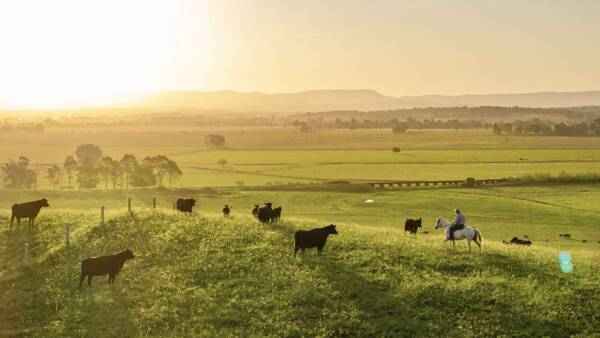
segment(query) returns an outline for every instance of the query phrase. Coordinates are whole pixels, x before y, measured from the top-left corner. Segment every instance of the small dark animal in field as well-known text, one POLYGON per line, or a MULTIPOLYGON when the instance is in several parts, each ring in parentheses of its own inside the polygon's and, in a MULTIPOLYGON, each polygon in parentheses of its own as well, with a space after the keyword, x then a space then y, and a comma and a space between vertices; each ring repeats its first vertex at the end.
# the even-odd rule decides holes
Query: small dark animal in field
POLYGON ((526 239, 530 238, 528 236, 528 235, 525 234, 524 237, 526 239))
POLYGON ((273 212, 272 206, 272 202, 266 202, 264 207, 260 207, 258 210, 257 215, 258 220, 262 223, 266 223, 271 221, 272 212, 273 212))
POLYGON ((109 255, 105 256, 88 258, 83 260, 81 266, 81 271, 79 289, 87 275, 88 285, 91 287, 91 283, 93 276, 109 275, 109 284, 113 285, 117 274, 120 272, 126 260, 136 258, 130 249, 126 249, 126 250, 114 255, 109 255))
POLYGON ((280 219, 282 211, 282 207, 280 206, 277 207, 272 210, 272 211, 270 219, 271 222, 278 222, 279 218, 280 219))
POLYGON ((408 232, 410 232, 412 234, 417 234, 418 228, 422 227, 422 219, 420 218, 416 220, 412 219, 406 219, 405 224, 405 233, 408 232))
POLYGON ((256 219, 257 217, 258 212, 259 208, 259 205, 257 204, 255 204, 254 208, 252 210, 252 214, 256 219))
POLYGON ((191 215, 193 207, 196 205, 196 200, 192 198, 186 198, 188 199, 180 198, 176 201, 176 207, 178 211, 190 213, 191 215))
POLYGON ((308 231, 300 230, 295 233, 295 245, 294 256, 297 252, 300 249, 303 255, 306 248, 317 247, 317 253, 319 256, 324 247, 328 236, 332 234, 338 234, 336 229, 336 225, 332 224, 325 227, 309 230, 308 231))
POLYGON ((222 211, 223 211, 223 213, 224 217, 228 218, 231 210, 231 207, 229 205, 225 205, 222 211))
POLYGON ((503 240, 501 241, 505 244, 511 244, 511 243, 505 240, 503 240))
POLYGON ((17 219, 17 222, 20 226, 20 220, 23 218, 28 218, 29 222, 28 224, 32 226, 34 222, 42 207, 50 207, 46 198, 40 200, 24 203, 18 204, 14 204, 12 207, 11 224, 10 222, 11 229, 15 218, 17 219))
POLYGON ((526 245, 528 246, 532 244, 532 242, 528 240, 523 240, 516 238, 518 237, 513 237, 511 241, 509 242, 512 244, 522 245, 526 245))
POLYGON ((580 241, 583 243, 586 243, 588 241, 584 239, 585 240, 580 241))
POLYGON ((563 234, 563 238, 571 238, 571 234, 563 234))

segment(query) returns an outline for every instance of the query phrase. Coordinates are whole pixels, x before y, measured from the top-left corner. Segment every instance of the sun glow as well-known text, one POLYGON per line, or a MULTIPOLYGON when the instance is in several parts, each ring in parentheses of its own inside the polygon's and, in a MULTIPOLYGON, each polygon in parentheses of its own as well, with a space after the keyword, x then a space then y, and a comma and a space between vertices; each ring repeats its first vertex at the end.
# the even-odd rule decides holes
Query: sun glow
MULTIPOLYGON (((210 38, 208 19, 194 16, 194 29, 190 29, 190 21, 186 19, 189 6, 208 6, 204 1, 134 0, 52 0, 0 0, 0 40, 2 47, 0 54, 0 103, 3 107, 26 108, 53 108, 95 104, 110 104, 128 95, 164 89, 178 77, 180 59, 188 54, 201 55, 209 48, 210 38), (183 42, 193 40, 193 47, 183 42), (190 34, 197 35, 190 39, 190 34)), ((207 11, 193 11, 197 14, 207 11)))

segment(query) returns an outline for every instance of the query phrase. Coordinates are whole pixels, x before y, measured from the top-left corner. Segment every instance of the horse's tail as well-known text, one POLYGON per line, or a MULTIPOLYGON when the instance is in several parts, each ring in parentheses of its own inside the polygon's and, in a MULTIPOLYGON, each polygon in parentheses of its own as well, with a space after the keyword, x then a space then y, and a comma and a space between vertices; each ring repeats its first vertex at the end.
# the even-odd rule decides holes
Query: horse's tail
POLYGON ((482 241, 482 236, 480 231, 476 228, 474 228, 476 233, 476 238, 477 240, 481 245, 482 241))

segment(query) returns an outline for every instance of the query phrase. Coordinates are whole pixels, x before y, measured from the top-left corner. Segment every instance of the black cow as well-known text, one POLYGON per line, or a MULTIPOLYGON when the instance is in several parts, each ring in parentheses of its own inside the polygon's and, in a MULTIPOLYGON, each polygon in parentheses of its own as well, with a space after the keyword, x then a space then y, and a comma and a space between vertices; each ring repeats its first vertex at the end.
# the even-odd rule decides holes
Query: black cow
POLYGON ((510 242, 512 244, 522 245, 526 245, 528 246, 532 244, 533 243, 529 240, 523 240, 516 238, 518 237, 513 237, 510 242))
POLYGON ((193 208, 196 204, 196 200, 192 198, 185 199, 181 198, 179 198, 176 202, 176 209, 182 212, 186 212, 191 214, 193 208))
POLYGON ((327 240, 328 235, 333 234, 338 234, 336 229, 336 225, 331 224, 325 227, 309 230, 308 231, 300 230, 295 233, 295 245, 294 256, 297 252, 300 249, 303 255, 306 248, 316 247, 318 256, 323 249, 327 240))
POLYGON ((271 214, 270 221, 273 222, 279 222, 277 221, 281 218, 282 208, 283 207, 279 206, 275 208, 274 208, 271 214))
POLYGON ((259 208, 259 205, 257 204, 255 204, 254 208, 252 210, 252 214, 256 219, 257 217, 258 212, 259 208))
POLYGON ((257 216, 258 220, 262 223, 266 223, 271 221, 272 212, 273 212, 272 206, 272 202, 266 202, 264 207, 260 207, 257 212, 257 216))
POLYGON ((15 218, 17 219, 17 222, 20 226, 20 220, 23 218, 28 218, 28 223, 31 227, 34 223, 35 219, 39 213, 42 207, 50 207, 46 198, 39 200, 25 203, 17 204, 12 205, 11 225, 10 223, 11 229, 15 218))
POLYGON ((225 205, 223 209, 222 209, 224 217, 229 217, 230 211, 231 211, 231 207, 227 205, 225 205))
POLYGON ((411 219, 407 219, 405 222, 405 232, 409 232, 412 234, 417 234, 418 228, 422 227, 422 219, 420 218, 417 220, 411 219))
POLYGON ((81 266, 81 271, 79 288, 80 288, 86 276, 88 280, 88 286, 91 287, 91 283, 93 276, 109 275, 109 284, 113 285, 117 274, 120 272, 126 260, 136 258, 130 249, 126 249, 126 250, 114 255, 109 255, 105 256, 88 258, 83 260, 81 266))

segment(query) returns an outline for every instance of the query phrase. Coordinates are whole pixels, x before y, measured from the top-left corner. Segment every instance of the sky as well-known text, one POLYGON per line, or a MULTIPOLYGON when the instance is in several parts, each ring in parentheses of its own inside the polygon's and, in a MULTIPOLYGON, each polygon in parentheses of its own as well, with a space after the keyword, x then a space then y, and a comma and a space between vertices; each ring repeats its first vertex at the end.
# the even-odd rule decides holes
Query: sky
POLYGON ((597 90, 600 86, 600 1, 592 0, 470 0, 86 0, 0 0, 0 107, 62 107, 114 101, 129 95, 164 90, 223 90, 275 92, 291 92, 314 89, 374 89, 386 95, 457 94, 597 90))

